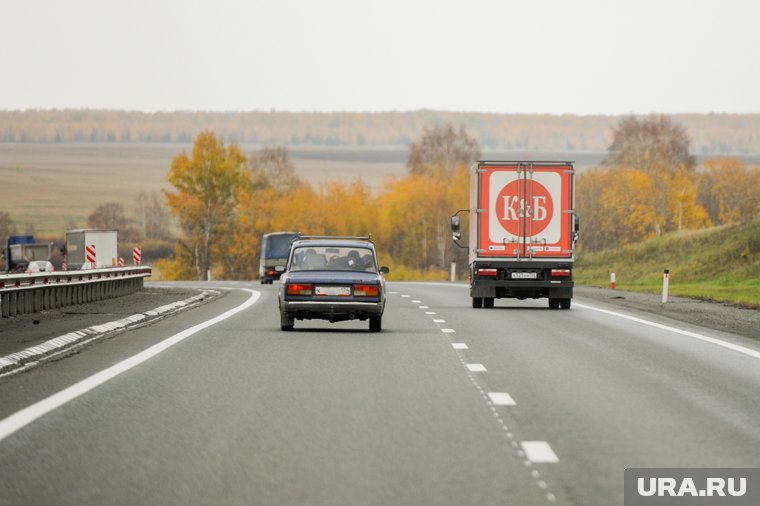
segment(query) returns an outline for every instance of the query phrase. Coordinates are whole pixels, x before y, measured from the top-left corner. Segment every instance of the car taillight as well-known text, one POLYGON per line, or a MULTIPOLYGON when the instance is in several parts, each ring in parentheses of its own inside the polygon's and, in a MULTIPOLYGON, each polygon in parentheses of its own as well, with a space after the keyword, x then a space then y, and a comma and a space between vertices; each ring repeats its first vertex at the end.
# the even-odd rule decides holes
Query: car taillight
POLYGON ((277 273, 273 270, 269 270, 271 271, 268 271, 268 275, 271 276, 273 276, 277 273))
POLYGON ((287 284, 287 295, 312 295, 313 284, 287 284))
POLYGON ((360 296, 375 297, 379 295, 379 289, 377 285, 362 285, 356 284, 358 285, 354 285, 354 296, 360 296))
POLYGON ((477 272, 479 276, 483 276, 496 277, 497 275, 497 269, 478 269, 478 272, 477 272))
POLYGON ((571 270, 569 269, 552 269, 551 272, 551 276, 554 277, 570 277, 571 275, 571 270))

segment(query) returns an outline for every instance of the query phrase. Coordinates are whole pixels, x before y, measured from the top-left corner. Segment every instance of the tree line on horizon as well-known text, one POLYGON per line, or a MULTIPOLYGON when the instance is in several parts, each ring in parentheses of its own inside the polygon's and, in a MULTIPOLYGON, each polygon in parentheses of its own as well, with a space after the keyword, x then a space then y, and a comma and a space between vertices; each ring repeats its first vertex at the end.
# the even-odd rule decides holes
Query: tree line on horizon
MULTIPOLYGON (((192 143, 200 132, 211 131, 228 143, 268 146, 325 146, 342 147, 409 146, 426 126, 451 124, 463 126, 484 150, 564 152, 605 152, 610 142, 610 130, 625 116, 473 113, 425 110, 400 112, 295 112, 273 111, 223 112, 186 111, 154 112, 84 109, 0 111, 0 142, 82 143, 101 142, 192 143)), ((693 152, 700 155, 743 155, 760 154, 760 114, 681 114, 671 116, 675 121, 685 126, 690 133, 693 152)))

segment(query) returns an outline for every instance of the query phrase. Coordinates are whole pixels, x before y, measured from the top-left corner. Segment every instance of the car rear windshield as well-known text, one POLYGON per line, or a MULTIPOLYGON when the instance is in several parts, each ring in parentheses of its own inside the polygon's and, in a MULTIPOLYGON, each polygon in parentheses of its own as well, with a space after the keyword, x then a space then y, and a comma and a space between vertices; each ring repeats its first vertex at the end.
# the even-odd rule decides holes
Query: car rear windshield
POLYGON ((356 247, 310 246, 303 246, 295 248, 291 262, 290 271, 316 270, 377 272, 376 264, 372 249, 356 247))

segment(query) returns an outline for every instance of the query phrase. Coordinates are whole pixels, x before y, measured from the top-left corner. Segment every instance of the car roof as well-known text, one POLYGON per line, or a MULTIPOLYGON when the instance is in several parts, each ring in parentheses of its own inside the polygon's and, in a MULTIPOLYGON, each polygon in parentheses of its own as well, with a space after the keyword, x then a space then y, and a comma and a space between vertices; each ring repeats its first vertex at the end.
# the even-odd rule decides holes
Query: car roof
POLYGON ((297 247, 312 246, 325 246, 338 247, 361 248, 366 248, 374 251, 374 244, 368 241, 362 240, 332 239, 301 239, 293 242, 293 248, 297 247))

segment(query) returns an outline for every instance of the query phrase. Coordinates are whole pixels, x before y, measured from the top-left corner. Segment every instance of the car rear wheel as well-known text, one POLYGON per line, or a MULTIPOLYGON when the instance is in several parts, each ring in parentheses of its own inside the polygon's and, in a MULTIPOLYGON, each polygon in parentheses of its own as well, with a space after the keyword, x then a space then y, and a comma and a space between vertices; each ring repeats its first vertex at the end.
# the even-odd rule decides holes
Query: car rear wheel
POLYGON ((486 308, 493 308, 494 306, 494 298, 492 297, 487 297, 483 299, 483 306, 486 308))
POLYGON ((382 329, 382 317, 380 316, 371 316, 369 319, 369 330, 372 332, 380 332, 382 329))
POLYGON ((473 297, 472 300, 472 307, 475 308, 482 308, 483 304, 483 298, 477 297, 473 297))
POLYGON ((571 305, 571 299, 569 298, 564 298, 566 299, 559 299, 560 307, 562 310, 570 309, 571 305))
POLYGON ((281 313, 281 330, 284 331, 290 331, 294 329, 294 318, 290 317, 286 314, 285 313, 281 313))
POLYGON ((560 305, 560 300, 556 298, 549 298, 548 305, 550 310, 551 309, 559 309, 560 305))

